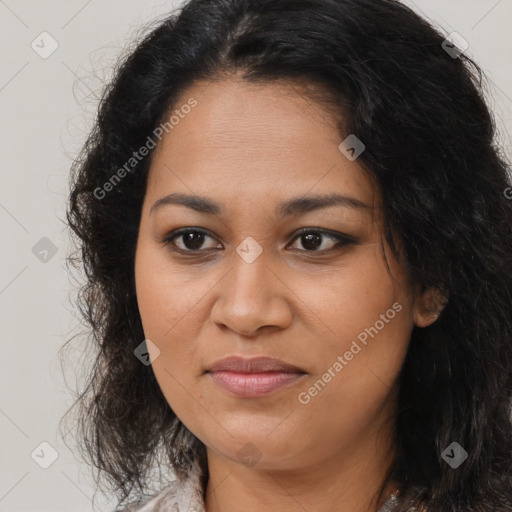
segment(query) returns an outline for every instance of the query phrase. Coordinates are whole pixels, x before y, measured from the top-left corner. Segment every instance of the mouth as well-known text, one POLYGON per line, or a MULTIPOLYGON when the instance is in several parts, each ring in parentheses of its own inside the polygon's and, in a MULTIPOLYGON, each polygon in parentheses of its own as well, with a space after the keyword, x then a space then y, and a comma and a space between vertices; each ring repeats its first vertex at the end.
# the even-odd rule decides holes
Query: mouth
POLYGON ((205 372, 217 386, 234 395, 247 398, 265 396, 292 385, 303 378, 307 374, 303 369, 280 360, 266 357, 260 357, 249 359, 233 356, 217 361, 205 372))

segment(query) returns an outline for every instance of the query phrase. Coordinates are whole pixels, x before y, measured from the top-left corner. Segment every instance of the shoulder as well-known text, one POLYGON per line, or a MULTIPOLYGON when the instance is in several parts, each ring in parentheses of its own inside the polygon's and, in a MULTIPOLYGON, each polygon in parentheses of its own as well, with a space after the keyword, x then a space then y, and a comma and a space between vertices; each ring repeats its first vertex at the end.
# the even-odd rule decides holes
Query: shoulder
POLYGON ((115 512, 205 512, 204 503, 204 492, 200 482, 200 469, 195 465, 189 472, 188 478, 182 480, 178 479, 171 482, 157 494, 151 496, 147 496, 135 503, 130 504, 128 507, 115 512))

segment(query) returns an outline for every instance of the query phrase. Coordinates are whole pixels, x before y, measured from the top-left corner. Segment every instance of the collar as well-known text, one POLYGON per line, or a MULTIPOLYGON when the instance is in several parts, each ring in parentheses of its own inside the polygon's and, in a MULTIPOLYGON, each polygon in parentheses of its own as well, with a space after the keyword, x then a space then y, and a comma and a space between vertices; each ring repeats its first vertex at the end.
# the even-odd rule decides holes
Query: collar
POLYGON ((194 462, 186 478, 178 479, 171 482, 157 495, 131 506, 130 506, 122 512, 205 512, 205 508, 203 494, 203 490, 200 479, 202 472, 197 462, 194 462))

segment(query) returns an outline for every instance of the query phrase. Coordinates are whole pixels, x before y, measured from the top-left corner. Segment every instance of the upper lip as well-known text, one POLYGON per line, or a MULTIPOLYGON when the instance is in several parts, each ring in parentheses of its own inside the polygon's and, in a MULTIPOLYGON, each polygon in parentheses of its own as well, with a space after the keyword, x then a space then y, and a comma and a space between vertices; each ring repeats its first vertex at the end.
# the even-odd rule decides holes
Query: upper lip
POLYGON ((267 357, 262 357, 246 358, 239 356, 231 356, 219 360, 214 363, 208 368, 207 372, 228 371, 243 373, 279 372, 294 373, 307 373, 299 367, 290 364, 278 359, 267 357))

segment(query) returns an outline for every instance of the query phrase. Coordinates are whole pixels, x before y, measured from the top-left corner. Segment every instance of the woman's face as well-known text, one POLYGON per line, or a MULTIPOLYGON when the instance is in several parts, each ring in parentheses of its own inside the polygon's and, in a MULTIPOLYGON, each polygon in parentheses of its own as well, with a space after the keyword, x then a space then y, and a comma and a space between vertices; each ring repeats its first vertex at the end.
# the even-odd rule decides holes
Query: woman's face
POLYGON ((374 436, 394 411, 394 386, 405 355, 413 326, 425 322, 406 274, 385 244, 390 276, 380 246, 383 235, 380 196, 357 160, 350 160, 338 147, 342 141, 328 112, 287 85, 257 85, 231 80, 214 83, 197 83, 182 95, 173 112, 175 117, 153 155, 140 226, 135 265, 137 299, 155 376, 171 408, 192 433, 218 456, 267 469, 306 466, 351 452, 374 436), (277 358, 300 369, 301 374, 261 374, 208 373, 214 363, 228 356, 277 358), (167 200, 152 210, 155 203, 170 194, 189 195, 188 206, 167 200), (193 227, 207 234, 182 233, 166 244, 162 240, 174 230, 193 227), (323 203, 318 199, 335 194, 349 198, 323 203), (268 381, 286 383, 280 387, 268 387, 268 381))

